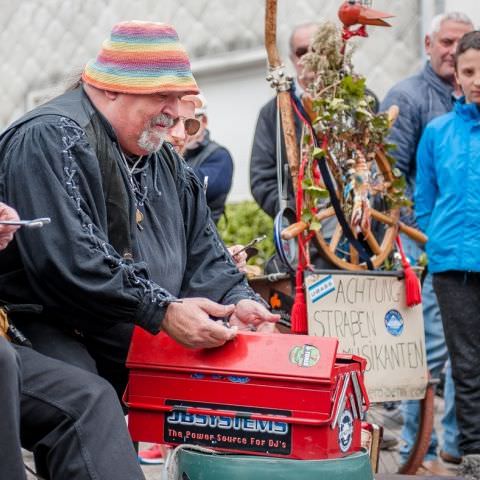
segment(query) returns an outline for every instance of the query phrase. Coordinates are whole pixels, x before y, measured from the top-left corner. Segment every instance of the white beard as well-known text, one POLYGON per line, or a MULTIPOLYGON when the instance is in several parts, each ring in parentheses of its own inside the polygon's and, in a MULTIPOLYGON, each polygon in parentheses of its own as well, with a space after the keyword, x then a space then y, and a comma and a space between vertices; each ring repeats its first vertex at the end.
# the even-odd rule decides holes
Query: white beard
POLYGON ((167 115, 161 114, 152 119, 142 132, 138 140, 137 145, 149 154, 158 152, 162 148, 163 144, 167 137, 168 129, 172 127, 174 123, 173 119, 167 115), (159 129, 155 126, 158 124, 165 125, 165 128, 159 129))
POLYGON ((167 135, 167 131, 160 130, 151 128, 146 128, 142 133, 137 143, 140 148, 150 154, 158 152, 162 147, 167 135))

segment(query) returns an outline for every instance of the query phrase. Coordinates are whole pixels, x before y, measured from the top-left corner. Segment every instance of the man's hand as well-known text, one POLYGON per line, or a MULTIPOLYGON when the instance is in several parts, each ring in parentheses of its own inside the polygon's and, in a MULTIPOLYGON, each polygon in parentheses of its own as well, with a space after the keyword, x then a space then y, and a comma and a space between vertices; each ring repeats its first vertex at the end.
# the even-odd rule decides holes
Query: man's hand
POLYGON ((280 319, 280 315, 271 313, 261 304, 253 300, 244 299, 238 302, 232 315, 230 318, 230 324, 233 326, 237 326, 239 330, 246 330, 252 327, 259 331, 270 332, 275 331, 275 323, 280 319))
MULTIPOLYGON (((12 239, 15 232, 19 227, 14 225, 0 225, 0 250, 2 250, 7 247, 7 246, 12 239)), ((19 217, 16 211, 12 208, 3 203, 0 202, 0 220, 9 221, 18 221, 19 217)))
POLYGON ((189 348, 209 348, 221 346, 236 336, 237 328, 227 328, 219 322, 212 321, 211 317, 228 317, 234 311, 235 305, 224 306, 204 298, 187 298, 177 303, 171 303, 167 309, 162 325, 163 330, 171 337, 179 343, 189 348))
POLYGON ((247 254, 244 249, 244 245, 235 245, 228 247, 228 251, 229 251, 239 271, 243 273, 247 273, 246 263, 247 261, 247 254))

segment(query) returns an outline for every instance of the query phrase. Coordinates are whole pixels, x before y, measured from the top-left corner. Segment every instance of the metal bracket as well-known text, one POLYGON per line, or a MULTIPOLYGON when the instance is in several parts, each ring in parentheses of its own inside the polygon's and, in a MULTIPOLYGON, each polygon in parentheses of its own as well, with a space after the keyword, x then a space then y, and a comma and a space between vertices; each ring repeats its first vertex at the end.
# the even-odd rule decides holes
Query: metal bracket
POLYGON ((290 90, 293 82, 293 77, 289 75, 286 75, 284 70, 285 66, 281 65, 273 68, 269 67, 269 72, 266 78, 272 88, 276 88, 277 92, 282 92, 290 90))
POLYGON ((360 386, 359 381, 357 376, 357 372, 353 371, 351 377, 356 400, 359 413, 360 420, 364 420, 365 412, 363 406, 363 395, 362 395, 360 386))
POLYGON ((358 419, 359 418, 359 414, 358 414, 354 396, 352 393, 349 396, 350 404, 352 411, 354 419, 358 419))
POLYGON ((337 404, 337 408, 334 416, 333 421, 331 424, 332 431, 336 426, 339 419, 345 407, 346 399, 346 392, 350 379, 350 372, 347 372, 344 377, 342 388, 339 399, 337 404))

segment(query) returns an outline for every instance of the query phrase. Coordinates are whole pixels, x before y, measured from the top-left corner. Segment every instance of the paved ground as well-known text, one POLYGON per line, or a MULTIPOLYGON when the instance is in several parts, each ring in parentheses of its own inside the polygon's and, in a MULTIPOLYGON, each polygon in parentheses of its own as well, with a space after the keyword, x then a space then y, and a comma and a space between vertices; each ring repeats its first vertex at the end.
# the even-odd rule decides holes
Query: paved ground
MULTIPOLYGON (((393 448, 390 452, 384 452, 381 456, 380 472, 394 472, 398 463, 398 452, 393 448)), ((166 480, 166 475, 163 474, 163 465, 147 465, 142 467, 147 480, 166 480)), ((443 401, 437 397, 435 401, 436 419, 436 425, 437 431, 440 431, 440 419, 443 408, 443 401)), ((400 430, 400 425, 394 420, 385 418, 384 423, 388 424, 391 432, 399 438, 400 430)), ((26 451, 24 457, 27 465, 33 468, 32 456, 26 451)), ((34 475, 27 475, 29 480, 35 480, 34 475)), ((148 444, 141 444, 140 448, 142 449, 148 447, 148 444)), ((454 474, 454 470, 451 470, 451 477, 447 478, 453 478, 454 474)), ((403 478, 420 478, 418 477, 400 477, 403 478)), ((69 480, 67 479, 60 479, 63 480, 69 480)))

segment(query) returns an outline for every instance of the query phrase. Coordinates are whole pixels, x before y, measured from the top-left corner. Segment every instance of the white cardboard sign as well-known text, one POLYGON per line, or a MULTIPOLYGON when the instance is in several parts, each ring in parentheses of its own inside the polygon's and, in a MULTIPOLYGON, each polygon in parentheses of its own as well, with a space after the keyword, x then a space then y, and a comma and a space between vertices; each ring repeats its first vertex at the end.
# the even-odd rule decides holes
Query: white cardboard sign
POLYGON ((307 275, 305 279, 308 316, 308 329, 310 335, 334 337, 339 338, 339 352, 360 355, 368 361, 365 379, 370 401, 377 402, 423 398, 428 378, 426 360, 422 305, 411 308, 406 306, 404 283, 394 272, 358 273, 339 271, 326 271, 307 275))

